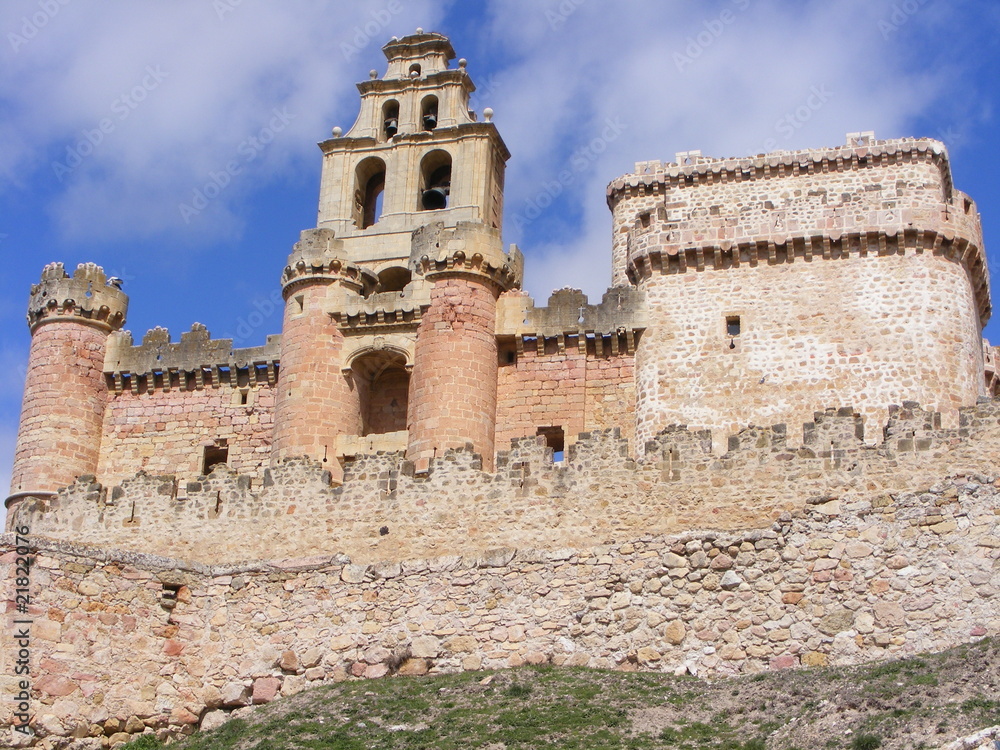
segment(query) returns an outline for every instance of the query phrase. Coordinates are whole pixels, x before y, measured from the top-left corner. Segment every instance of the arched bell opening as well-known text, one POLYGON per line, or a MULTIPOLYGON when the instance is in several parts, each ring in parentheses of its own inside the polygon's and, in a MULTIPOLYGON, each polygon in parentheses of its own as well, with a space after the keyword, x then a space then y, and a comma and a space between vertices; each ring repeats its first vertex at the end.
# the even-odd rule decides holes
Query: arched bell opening
POLYGON ((429 95, 423 99, 421 108, 422 112, 421 120, 422 126, 425 131, 432 131, 437 127, 438 121, 438 97, 434 95, 429 95))
POLYGON ((359 357, 352 362, 352 371, 359 397, 363 436, 392 433, 407 430, 406 419, 409 396, 410 374, 406 368, 406 356, 398 351, 382 350, 370 352, 359 357))
POLYGON ((386 180, 386 165, 379 157, 370 157, 360 162, 356 170, 354 220, 359 229, 364 229, 376 224, 382 214, 382 202, 386 180))
POLYGON ((436 150, 425 155, 421 163, 421 186, 419 200, 419 210, 440 210, 448 207, 451 186, 452 164, 452 158, 448 152, 441 150, 436 150))
POLYGON ((388 100, 383 107, 383 127, 382 132, 383 140, 389 140, 398 133, 399 109, 399 103, 395 100, 388 100))

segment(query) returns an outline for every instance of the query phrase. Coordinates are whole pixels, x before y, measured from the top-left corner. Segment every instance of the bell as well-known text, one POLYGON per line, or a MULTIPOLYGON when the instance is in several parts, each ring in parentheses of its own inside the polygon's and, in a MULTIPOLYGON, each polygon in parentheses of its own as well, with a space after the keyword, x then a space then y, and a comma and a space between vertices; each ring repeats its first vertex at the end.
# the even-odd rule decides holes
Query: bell
POLYGON ((397 133, 398 127, 397 128, 398 122, 396 118, 385 119, 385 132, 387 137, 391 138, 397 133))
POLYGON ((436 187, 424 191, 422 194, 422 205, 424 210, 435 210, 447 208, 447 189, 436 187))
POLYGON ((432 113, 423 116, 423 121, 425 130, 432 130, 436 128, 437 122, 437 115, 432 113))

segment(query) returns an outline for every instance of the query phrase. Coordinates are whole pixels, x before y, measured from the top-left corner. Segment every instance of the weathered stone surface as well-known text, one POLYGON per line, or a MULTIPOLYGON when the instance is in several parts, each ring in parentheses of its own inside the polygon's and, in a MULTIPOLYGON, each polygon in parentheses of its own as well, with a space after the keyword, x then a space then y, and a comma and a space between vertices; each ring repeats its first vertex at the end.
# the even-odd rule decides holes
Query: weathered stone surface
POLYGON ((234 682, 229 682, 221 690, 221 701, 223 706, 230 707, 236 707, 249 705, 251 701, 251 690, 245 684, 234 682))
POLYGON ((438 639, 432 636, 422 636, 413 639, 411 646, 411 656, 425 659, 437 657, 440 652, 441 645, 438 639))
POLYGON ((821 618, 816 628, 827 635, 835 635, 851 628, 853 624, 854 614, 849 609, 838 608, 821 618))
POLYGON ((267 703, 273 700, 277 695, 282 683, 280 679, 276 677, 270 677, 266 678, 260 678, 254 681, 252 693, 252 703, 255 705, 267 703))
POLYGON ((674 620, 664 629, 664 636, 668 642, 674 645, 678 645, 682 643, 686 636, 686 628, 684 624, 681 620, 674 620))
POLYGON ((285 672, 295 673, 300 670, 301 664, 295 652, 290 650, 287 650, 282 653, 278 663, 278 667, 285 672))
POLYGON ((220 727, 230 720, 230 715, 224 711, 218 710, 207 712, 201 721, 200 729, 207 732, 220 727))

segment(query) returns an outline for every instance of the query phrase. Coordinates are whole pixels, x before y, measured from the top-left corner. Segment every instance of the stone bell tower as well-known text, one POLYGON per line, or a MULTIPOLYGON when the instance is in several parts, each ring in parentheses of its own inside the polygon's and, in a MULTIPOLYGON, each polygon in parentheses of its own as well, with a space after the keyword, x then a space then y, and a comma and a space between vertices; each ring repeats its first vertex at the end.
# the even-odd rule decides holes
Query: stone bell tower
POLYGON ((471 444, 489 467, 493 464, 498 360, 495 327, 497 298, 503 291, 520 285, 523 261, 515 246, 506 254, 501 243, 504 169, 509 153, 486 109, 482 123, 468 105, 474 87, 463 59, 452 69, 455 53, 447 37, 417 29, 417 34, 391 40, 383 49, 389 63, 386 74, 358 84, 362 102, 356 123, 345 133, 339 126, 321 146, 323 161, 317 228, 305 231, 288 261, 283 279, 286 306, 272 455, 276 459, 299 454, 326 461, 336 479, 341 475, 338 459, 381 450, 405 450, 420 471, 441 451, 471 444))

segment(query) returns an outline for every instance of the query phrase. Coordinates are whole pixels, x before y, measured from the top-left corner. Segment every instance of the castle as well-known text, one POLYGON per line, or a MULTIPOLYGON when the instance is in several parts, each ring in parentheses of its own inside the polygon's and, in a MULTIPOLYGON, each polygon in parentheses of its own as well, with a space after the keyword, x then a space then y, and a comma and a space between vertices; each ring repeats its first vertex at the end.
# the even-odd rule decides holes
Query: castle
POLYGON ((523 255, 501 244, 506 148, 487 108, 481 121, 468 107, 474 84, 446 36, 420 31, 385 45, 388 72, 358 84, 362 106, 354 126, 325 140, 317 227, 303 232, 283 270, 284 323, 263 346, 238 350, 197 324, 177 342, 157 327, 136 346, 125 326, 129 298, 99 267, 48 265, 30 296, 31 351, 8 510, 8 531, 30 530, 40 563, 39 645, 46 650, 31 724, 39 734, 112 739, 143 731, 186 732, 210 715, 292 693, 310 681, 544 662, 728 672, 870 658, 997 633, 998 494, 993 491, 1000 436, 994 351, 980 337, 991 308, 982 231, 974 202, 952 185, 947 152, 937 141, 850 134, 844 147, 725 159, 681 152, 674 163, 644 162, 611 183, 613 285, 596 305, 575 289, 555 292, 543 308, 521 291, 523 255), (116 627, 134 635, 134 654, 111 642, 116 627), (943 555, 963 560, 964 573, 942 574, 943 555), (924 591, 939 597, 940 611, 929 617, 924 591), (130 696, 132 678, 145 680, 139 699, 130 696))

